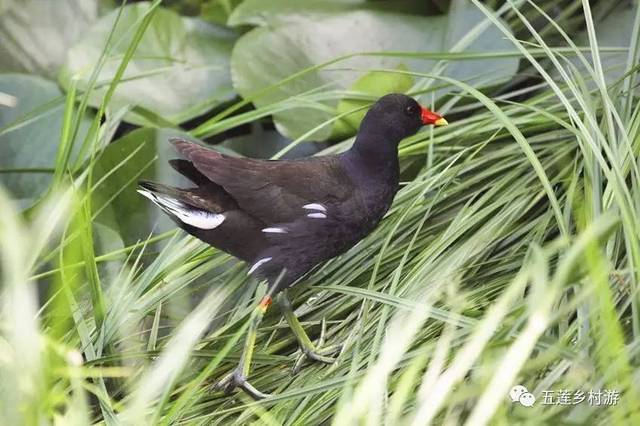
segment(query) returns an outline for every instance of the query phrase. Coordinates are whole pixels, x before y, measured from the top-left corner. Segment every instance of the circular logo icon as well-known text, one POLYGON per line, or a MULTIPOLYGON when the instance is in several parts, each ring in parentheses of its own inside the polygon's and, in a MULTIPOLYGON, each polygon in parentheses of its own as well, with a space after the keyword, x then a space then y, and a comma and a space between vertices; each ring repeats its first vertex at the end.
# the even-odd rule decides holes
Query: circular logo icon
POLYGON ((528 392, 525 392, 520 395, 519 400, 520 404, 526 407, 531 407, 535 404, 535 399, 534 395, 528 392))
POLYGON ((515 385, 511 390, 509 394, 510 398, 511 398, 512 402, 516 402, 520 400, 521 395, 528 393, 528 392, 527 388, 522 385, 515 385))

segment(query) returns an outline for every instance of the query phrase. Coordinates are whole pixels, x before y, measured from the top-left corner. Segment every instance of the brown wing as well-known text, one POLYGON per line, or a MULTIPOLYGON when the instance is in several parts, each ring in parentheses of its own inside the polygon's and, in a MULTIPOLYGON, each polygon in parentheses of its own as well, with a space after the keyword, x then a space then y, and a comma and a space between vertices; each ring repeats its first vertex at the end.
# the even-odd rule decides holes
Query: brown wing
POLYGON ((275 161, 230 157, 183 140, 175 139, 171 141, 180 153, 194 165, 197 170, 209 179, 223 187, 233 198, 243 210, 268 224, 286 223, 294 221, 305 213, 303 206, 313 203, 321 204, 330 209, 332 205, 348 199, 352 192, 353 187, 341 166, 336 156, 316 157, 300 160, 291 160, 275 161))

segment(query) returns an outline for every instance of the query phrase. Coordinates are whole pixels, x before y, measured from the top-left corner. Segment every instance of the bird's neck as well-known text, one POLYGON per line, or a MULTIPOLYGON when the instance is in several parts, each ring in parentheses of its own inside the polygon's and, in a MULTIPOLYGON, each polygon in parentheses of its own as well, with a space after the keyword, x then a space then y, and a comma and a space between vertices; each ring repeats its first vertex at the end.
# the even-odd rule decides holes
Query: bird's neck
POLYGON ((359 134, 356 139, 351 149, 344 154, 345 161, 348 165, 348 168, 353 169, 360 179, 367 180, 373 180, 392 184, 397 183, 399 176, 399 162, 398 157, 397 144, 389 140, 385 135, 367 134, 366 135, 359 134))

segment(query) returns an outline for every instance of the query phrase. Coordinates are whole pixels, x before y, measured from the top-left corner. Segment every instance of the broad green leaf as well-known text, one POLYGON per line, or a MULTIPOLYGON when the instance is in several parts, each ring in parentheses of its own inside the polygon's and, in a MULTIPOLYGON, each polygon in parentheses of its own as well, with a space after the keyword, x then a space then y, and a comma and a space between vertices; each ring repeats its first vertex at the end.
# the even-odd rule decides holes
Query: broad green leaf
MULTIPOLYGON (((412 86, 414 81, 413 77, 407 74, 396 74, 373 71, 366 74, 356 81, 350 90, 377 98, 389 93, 402 93, 408 91, 412 86)), ((355 133, 357 130, 361 121, 366 113, 366 109, 362 109, 358 111, 345 116, 335 123, 332 136, 336 138, 345 138, 355 133)), ((337 112, 339 115, 368 105, 371 101, 348 98, 344 98, 339 103, 337 107, 337 112)), ((400 65, 399 69, 403 70, 407 68, 400 65)))
POLYGON ((257 0, 245 0, 242 4, 237 7, 231 15, 228 22, 230 26, 247 25, 264 26, 269 24, 275 26, 280 24, 295 23, 303 23, 312 18, 316 17, 325 17, 337 13, 343 13, 357 10, 366 6, 366 0, 316 0, 305 2, 303 8, 297 0, 279 0, 264 2, 257 0))
MULTIPOLYGON (((389 52, 396 51, 422 53, 433 52, 447 52, 476 25, 484 20, 484 15, 465 0, 455 1, 448 15, 422 16, 375 10, 365 7, 353 7, 335 14, 330 8, 323 12, 308 13, 309 4, 282 0, 267 2, 248 0, 233 15, 231 21, 237 23, 253 22, 267 25, 251 30, 237 42, 232 55, 232 72, 235 89, 244 97, 249 97, 295 73, 345 55, 366 52, 389 52), (290 13, 277 17, 278 26, 269 21, 275 3, 290 13), (240 14, 250 8, 254 14, 240 14)), ((258 95, 252 102, 259 107, 313 92, 320 96, 326 91, 349 89, 362 75, 362 70, 382 68, 395 68, 402 64, 412 71, 430 71, 437 61, 408 57, 357 56, 323 69, 313 71, 258 95)), ((510 45, 496 28, 489 27, 465 51, 486 52, 487 59, 451 62, 443 75, 479 84, 496 84, 512 76, 517 69, 518 60, 514 58, 495 59, 490 54, 510 49, 510 45)), ((308 101, 302 106, 304 99, 291 108, 274 116, 278 130, 290 138, 298 137, 334 116, 338 99, 325 99, 308 101)), ((310 136, 310 140, 323 140, 330 136, 331 128, 326 126, 310 136)), ((315 11, 328 2, 320 2, 311 10, 315 11)))
POLYGON ((265 2, 260 0, 246 0, 234 10, 229 19, 228 24, 233 26, 238 25, 250 25, 263 26, 268 24, 275 26, 279 24, 301 22, 321 16, 329 16, 336 13, 342 13, 366 9, 366 10, 425 15, 433 15, 439 13, 441 9, 427 0, 319 0, 305 1, 303 8, 298 0, 278 0, 265 2))
MULTIPOLYGON (((207 23, 198 19, 182 17, 174 12, 160 8, 156 12, 148 30, 143 37, 133 58, 128 65, 124 76, 116 91, 110 106, 114 110, 126 105, 137 106, 152 112, 172 122, 178 123, 194 117, 233 96, 229 71, 229 57, 235 36, 233 32, 207 23)), ((118 11, 114 11, 98 21, 91 29, 69 52, 60 79, 63 86, 67 87, 73 77, 79 78, 78 89, 87 88, 91 73, 99 58, 108 34, 114 25, 118 11)), ((149 8, 149 3, 137 3, 125 7, 115 30, 115 38, 110 48, 106 62, 98 77, 98 84, 110 82, 133 36, 132 29, 149 8)), ((93 106, 99 105, 107 89, 103 87, 93 91, 90 101, 93 106)), ((144 117, 133 112, 126 116, 126 120, 138 124, 148 123, 144 117)))
POLYGON ((0 0, 0 71, 27 72, 55 78, 60 67, 64 63, 67 51, 98 17, 98 0, 27 0, 15 1, 0 0))
MULTIPOLYGON (((61 132, 63 117, 64 101, 57 103, 51 101, 62 98, 63 94, 55 84, 40 77, 17 74, 0 74, 0 92, 15 98, 15 107, 0 106, 0 159, 0 183, 6 186, 15 198, 24 206, 36 199, 47 189, 53 175, 61 132), (20 122, 13 130, 6 131, 7 126, 12 126, 20 122), (30 120, 24 120, 28 114, 30 120)), ((81 136, 85 134, 90 122, 89 116, 82 123, 81 136)), ((79 148, 77 142, 74 147, 79 148)))
POLYGON ((242 3, 242 0, 203 0, 201 7, 200 17, 208 21, 223 25, 225 25, 235 8, 242 3))

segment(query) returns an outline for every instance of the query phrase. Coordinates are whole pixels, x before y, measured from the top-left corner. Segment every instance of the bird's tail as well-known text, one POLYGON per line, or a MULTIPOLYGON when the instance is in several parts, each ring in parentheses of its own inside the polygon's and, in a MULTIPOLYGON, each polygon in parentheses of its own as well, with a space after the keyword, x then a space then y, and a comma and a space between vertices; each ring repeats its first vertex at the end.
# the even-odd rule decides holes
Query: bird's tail
POLYGON ((180 225, 186 225, 200 229, 213 229, 217 227, 225 220, 225 216, 197 206, 190 202, 191 194, 189 190, 175 188, 149 181, 140 181, 138 191, 142 195, 149 199, 159 207, 180 225))

